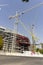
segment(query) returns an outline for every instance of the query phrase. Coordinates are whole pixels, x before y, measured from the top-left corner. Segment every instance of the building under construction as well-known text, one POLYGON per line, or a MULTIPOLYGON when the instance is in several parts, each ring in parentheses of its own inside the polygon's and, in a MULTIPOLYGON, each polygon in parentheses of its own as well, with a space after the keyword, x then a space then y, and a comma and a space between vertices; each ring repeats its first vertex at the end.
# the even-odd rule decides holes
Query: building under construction
POLYGON ((16 34, 12 32, 12 31, 1 26, 0 29, 0 42, 1 40, 0 45, 0 49, 1 47, 3 51, 12 52, 16 51, 17 52, 29 51, 30 44, 30 40, 26 37, 20 34, 16 34))

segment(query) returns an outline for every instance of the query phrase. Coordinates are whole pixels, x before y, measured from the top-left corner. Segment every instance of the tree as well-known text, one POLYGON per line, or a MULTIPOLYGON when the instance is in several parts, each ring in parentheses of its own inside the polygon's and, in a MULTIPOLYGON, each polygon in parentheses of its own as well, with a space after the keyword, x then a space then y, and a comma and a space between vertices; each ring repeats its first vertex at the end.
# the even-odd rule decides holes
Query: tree
POLYGON ((1 34, 0 36, 0 49, 2 49, 3 45, 3 40, 1 34))
POLYGON ((29 0, 21 0, 24 2, 29 2, 29 0))

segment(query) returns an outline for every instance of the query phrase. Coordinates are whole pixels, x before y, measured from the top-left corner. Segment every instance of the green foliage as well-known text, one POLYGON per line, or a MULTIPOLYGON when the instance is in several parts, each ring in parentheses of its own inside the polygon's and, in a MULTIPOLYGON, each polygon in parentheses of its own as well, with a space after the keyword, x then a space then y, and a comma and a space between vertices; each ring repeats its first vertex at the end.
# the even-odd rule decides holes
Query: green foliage
POLYGON ((36 52, 39 52, 39 48, 38 49, 37 47, 36 52))
POLYGON ((43 53, 43 49, 40 49, 39 53, 40 52, 42 55, 43 53))
POLYGON ((1 34, 0 37, 0 50, 3 46, 3 40, 1 34))
POLYGON ((37 48, 36 51, 37 52, 41 52, 39 53, 43 54, 43 49, 41 49, 37 48))

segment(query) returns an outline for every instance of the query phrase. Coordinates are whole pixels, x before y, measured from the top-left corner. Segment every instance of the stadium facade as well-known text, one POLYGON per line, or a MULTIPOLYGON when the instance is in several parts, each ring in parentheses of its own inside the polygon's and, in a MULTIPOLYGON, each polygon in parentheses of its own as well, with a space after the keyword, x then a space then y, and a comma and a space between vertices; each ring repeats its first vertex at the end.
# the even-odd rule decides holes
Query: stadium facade
POLYGON ((15 52, 16 50, 16 52, 29 51, 30 43, 30 42, 29 38, 24 36, 24 35, 19 34, 15 34, 13 31, 8 29, 1 26, 0 27, 0 39, 1 43, 0 41, 0 47, 1 47, 3 51, 11 52, 15 52))

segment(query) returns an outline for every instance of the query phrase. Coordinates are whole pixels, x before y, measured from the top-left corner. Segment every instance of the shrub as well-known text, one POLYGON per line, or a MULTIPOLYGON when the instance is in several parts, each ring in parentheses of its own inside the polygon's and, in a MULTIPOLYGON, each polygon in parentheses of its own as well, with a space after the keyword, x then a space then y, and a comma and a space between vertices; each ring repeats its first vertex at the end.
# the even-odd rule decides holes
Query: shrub
POLYGON ((43 53, 43 49, 40 49, 39 51, 42 55, 43 53))

